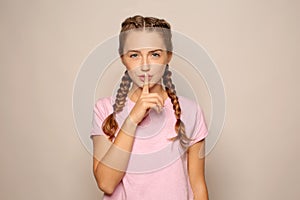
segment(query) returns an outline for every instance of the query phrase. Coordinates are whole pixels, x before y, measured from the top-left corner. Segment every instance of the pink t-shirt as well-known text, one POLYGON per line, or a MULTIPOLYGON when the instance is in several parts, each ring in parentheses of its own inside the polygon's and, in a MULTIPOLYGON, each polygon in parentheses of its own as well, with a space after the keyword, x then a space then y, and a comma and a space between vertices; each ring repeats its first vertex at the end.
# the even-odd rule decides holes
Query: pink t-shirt
MULTIPOLYGON (((193 194, 188 177, 187 166, 187 156, 186 152, 180 148, 179 140, 173 141, 167 139, 177 135, 174 128, 176 120, 171 100, 168 98, 165 102, 164 110, 160 113, 157 113, 152 109, 149 114, 137 128, 131 155, 126 173, 122 180, 116 188, 111 196, 104 194, 104 200, 161 200, 188 200, 193 199, 193 194)), ((189 146, 203 139, 207 136, 208 132, 206 125, 204 116, 200 107, 197 103, 182 96, 178 96, 181 109, 181 119, 185 125, 186 135, 194 140, 189 143, 189 146)), ((90 138, 94 135, 105 135, 101 128, 102 123, 107 116, 113 112, 114 97, 99 98, 94 105, 92 127, 90 138)), ((116 114, 116 119, 120 127, 135 103, 128 98, 122 112, 116 114)))

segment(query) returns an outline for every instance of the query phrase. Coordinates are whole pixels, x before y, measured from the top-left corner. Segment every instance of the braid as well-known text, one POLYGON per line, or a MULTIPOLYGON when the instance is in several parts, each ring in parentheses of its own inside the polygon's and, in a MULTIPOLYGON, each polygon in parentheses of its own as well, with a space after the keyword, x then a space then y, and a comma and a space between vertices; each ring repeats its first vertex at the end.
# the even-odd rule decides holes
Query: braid
POLYGON ((128 71, 126 70, 123 77, 122 78, 122 82, 120 83, 120 87, 117 92, 115 103, 113 106, 114 112, 117 113, 121 112, 122 111, 124 106, 125 106, 126 98, 130 88, 130 85, 132 81, 129 76, 128 73, 128 71))
POLYGON ((144 18, 142 16, 138 15, 137 15, 133 17, 129 17, 121 24, 122 28, 122 31, 128 30, 136 28, 142 28, 144 25, 144 18))
POLYGON ((118 89, 115 102, 113 106, 113 113, 108 116, 103 122, 102 125, 102 129, 107 136, 109 136, 109 138, 111 141, 113 140, 115 136, 115 132, 116 132, 118 128, 118 124, 115 118, 116 117, 116 113, 118 113, 122 111, 125 105, 127 95, 129 91, 130 85, 132 81, 129 76, 128 73, 128 71, 126 70, 123 77, 122 76, 122 81, 120 84, 120 88, 118 89))
POLYGON ((132 17, 128 17, 123 23, 122 21, 121 28, 122 26, 121 32, 126 31, 131 29, 147 27, 159 27, 169 29, 171 29, 171 27, 169 23, 163 19, 160 19, 152 17, 144 17, 140 15, 136 15, 132 17))
POLYGON ((179 139, 181 144, 183 147, 187 147, 189 141, 191 141, 191 139, 186 136, 185 130, 185 126, 181 119, 180 120, 181 115, 181 111, 180 104, 178 98, 176 94, 175 86, 172 82, 171 77, 172 73, 173 72, 169 71, 169 66, 167 63, 166 68, 163 77, 163 82, 165 86, 165 89, 173 105, 173 108, 176 119, 175 128, 175 130, 177 134, 177 136, 173 138, 170 139, 173 140, 179 139))

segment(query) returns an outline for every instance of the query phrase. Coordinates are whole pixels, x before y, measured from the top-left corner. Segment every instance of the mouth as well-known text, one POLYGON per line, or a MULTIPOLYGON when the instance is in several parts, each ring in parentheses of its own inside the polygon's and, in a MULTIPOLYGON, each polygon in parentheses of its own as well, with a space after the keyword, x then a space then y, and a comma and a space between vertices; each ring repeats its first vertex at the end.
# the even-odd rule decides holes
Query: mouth
MULTIPOLYGON (((145 75, 142 75, 138 76, 143 83, 145 79, 145 75)), ((150 81, 152 77, 151 75, 148 75, 148 81, 150 81)))

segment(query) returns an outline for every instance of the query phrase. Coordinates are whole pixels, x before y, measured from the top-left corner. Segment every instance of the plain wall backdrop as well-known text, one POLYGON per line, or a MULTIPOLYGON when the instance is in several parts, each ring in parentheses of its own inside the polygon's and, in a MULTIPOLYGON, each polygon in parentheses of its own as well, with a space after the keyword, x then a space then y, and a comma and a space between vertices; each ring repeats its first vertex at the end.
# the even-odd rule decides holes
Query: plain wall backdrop
MULTIPOLYGON (((170 22, 173 29, 188 36, 203 46, 216 64, 223 79, 226 92, 226 119, 221 136, 214 148, 206 158, 206 177, 211 200, 280 200, 284 199, 295 200, 300 198, 299 191, 300 186, 299 177, 299 112, 299 73, 300 32, 299 25, 299 1, 293 0, 262 1, 254 0, 200 1, 176 1, 172 0, 156 1, 129 0, 125 1, 85 1, 81 0, 65 1, 38 1, 0 0, 0 57, 1 125, 0 154, 1 158, 0 177, 0 199, 7 200, 69 199, 76 200, 88 199, 93 200, 101 199, 101 193, 98 189, 92 173, 92 158, 80 141, 74 123, 72 107, 72 93, 74 81, 81 64, 91 50, 97 45, 120 31, 120 24, 126 17, 138 14, 163 18, 170 22)), ((205 107, 208 116, 210 111, 205 107)))

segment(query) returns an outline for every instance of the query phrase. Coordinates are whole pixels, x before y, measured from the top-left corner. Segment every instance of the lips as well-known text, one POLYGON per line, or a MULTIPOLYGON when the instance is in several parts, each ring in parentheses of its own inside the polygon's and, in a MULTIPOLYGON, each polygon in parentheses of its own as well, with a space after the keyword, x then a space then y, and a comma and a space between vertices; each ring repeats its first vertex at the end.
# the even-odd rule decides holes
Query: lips
MULTIPOLYGON (((141 78, 139 79, 144 82, 145 76, 146 75, 141 75, 137 77, 141 78)), ((152 77, 151 75, 148 75, 148 80, 150 81, 152 77)))

